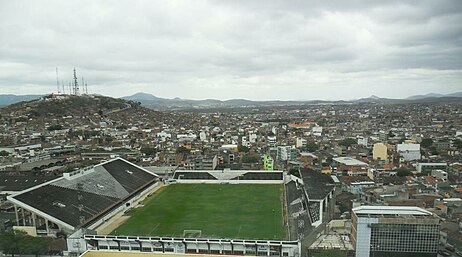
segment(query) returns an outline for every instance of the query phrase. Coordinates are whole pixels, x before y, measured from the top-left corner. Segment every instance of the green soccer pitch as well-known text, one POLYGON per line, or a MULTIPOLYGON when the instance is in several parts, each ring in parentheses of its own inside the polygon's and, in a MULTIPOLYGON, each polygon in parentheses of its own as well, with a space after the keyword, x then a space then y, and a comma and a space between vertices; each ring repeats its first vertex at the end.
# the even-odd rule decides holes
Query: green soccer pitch
POLYGON ((286 239, 286 231, 283 221, 283 185, 257 184, 174 184, 163 188, 145 200, 144 207, 136 208, 130 213, 131 217, 124 223, 114 230, 111 234, 116 235, 165 236, 183 237, 185 231, 200 231, 201 237, 218 238, 263 239, 273 239, 282 240, 286 239))

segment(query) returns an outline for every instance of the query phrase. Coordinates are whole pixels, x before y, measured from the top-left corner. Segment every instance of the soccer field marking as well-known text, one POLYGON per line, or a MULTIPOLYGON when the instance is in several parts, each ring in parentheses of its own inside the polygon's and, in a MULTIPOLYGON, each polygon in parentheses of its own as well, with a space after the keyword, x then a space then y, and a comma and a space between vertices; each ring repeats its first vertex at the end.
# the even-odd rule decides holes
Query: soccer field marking
POLYGON ((152 235, 152 233, 156 228, 157 230, 157 228, 160 224, 161 223, 157 223, 154 227, 149 233, 149 235, 152 235))
POLYGON ((151 196, 145 206, 133 212, 128 222, 119 226, 114 234, 133 234, 150 236, 175 235, 180 236, 185 228, 201 228, 202 236, 231 237, 235 236, 250 239, 273 239, 275 234, 280 238, 285 238, 283 215, 284 206, 281 202, 283 189, 280 185, 231 185, 177 184, 164 187, 163 190, 151 196), (278 193, 277 187, 281 188, 278 193), (235 232, 238 227, 238 233, 235 232))

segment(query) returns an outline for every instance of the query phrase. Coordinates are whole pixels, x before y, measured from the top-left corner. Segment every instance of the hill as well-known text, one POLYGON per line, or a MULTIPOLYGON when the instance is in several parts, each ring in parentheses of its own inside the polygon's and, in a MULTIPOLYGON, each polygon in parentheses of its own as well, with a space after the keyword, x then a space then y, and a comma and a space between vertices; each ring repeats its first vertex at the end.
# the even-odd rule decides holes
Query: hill
POLYGON ((29 101, 41 98, 44 95, 20 95, 7 94, 3 95, 0 95, 0 107, 5 106, 19 102, 24 101, 29 101))
POLYGON ((318 104, 351 104, 362 103, 385 104, 415 103, 418 102, 448 102, 461 100, 462 92, 461 92, 444 95, 431 93, 426 95, 418 95, 409 97, 405 99, 401 99, 383 98, 373 95, 369 97, 360 99, 347 101, 343 100, 337 101, 311 100, 296 101, 284 100, 278 100, 258 101, 243 99, 217 100, 215 99, 192 100, 176 98, 170 99, 157 97, 151 94, 145 93, 137 93, 133 95, 121 98, 138 102, 147 107, 157 109, 192 109, 223 108, 246 107, 261 107, 284 106, 309 105, 318 104))
POLYGON ((5 124, 18 124, 18 122, 24 123, 29 128, 36 128, 34 129, 44 128, 52 124, 62 124, 64 128, 69 128, 73 129, 77 126, 88 126, 101 125, 101 122, 122 126, 135 126, 138 124, 150 124, 155 125, 171 116, 166 113, 157 111, 140 106, 139 103, 115 98, 93 95, 83 95, 81 96, 67 95, 57 97, 50 95, 38 99, 25 102, 16 103, 0 109, 0 119, 5 124))

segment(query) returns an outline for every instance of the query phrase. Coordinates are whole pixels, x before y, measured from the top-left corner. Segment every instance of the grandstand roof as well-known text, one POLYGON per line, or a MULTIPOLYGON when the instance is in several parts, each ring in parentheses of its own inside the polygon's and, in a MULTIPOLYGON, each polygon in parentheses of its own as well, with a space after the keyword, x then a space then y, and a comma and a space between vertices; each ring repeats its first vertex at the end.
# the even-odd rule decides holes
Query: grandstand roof
POLYGON ((21 191, 26 189, 43 183, 57 178, 57 176, 46 176, 24 175, 16 175, 4 174, 0 174, 0 191, 21 191))
POLYGON ((101 164, 71 173, 67 173, 62 177, 47 182, 25 190, 14 195, 8 197, 9 200, 18 205, 41 216, 45 216, 50 220, 73 229, 77 227, 89 224, 98 217, 137 193, 144 188, 158 181, 157 175, 120 158, 118 158, 101 164))
POLYGON ((322 173, 307 169, 300 169, 300 175, 303 181, 305 189, 307 193, 310 200, 321 200, 327 197, 327 196, 334 188, 334 182, 330 176, 326 174, 322 174, 322 173))

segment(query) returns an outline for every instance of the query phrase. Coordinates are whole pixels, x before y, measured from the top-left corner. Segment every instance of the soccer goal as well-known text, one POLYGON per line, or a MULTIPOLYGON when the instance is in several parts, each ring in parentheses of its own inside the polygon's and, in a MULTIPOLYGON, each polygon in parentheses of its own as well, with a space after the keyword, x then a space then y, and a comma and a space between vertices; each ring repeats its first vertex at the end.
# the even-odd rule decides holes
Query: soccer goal
POLYGON ((184 230, 183 235, 184 238, 200 238, 202 234, 202 231, 200 230, 184 230))

